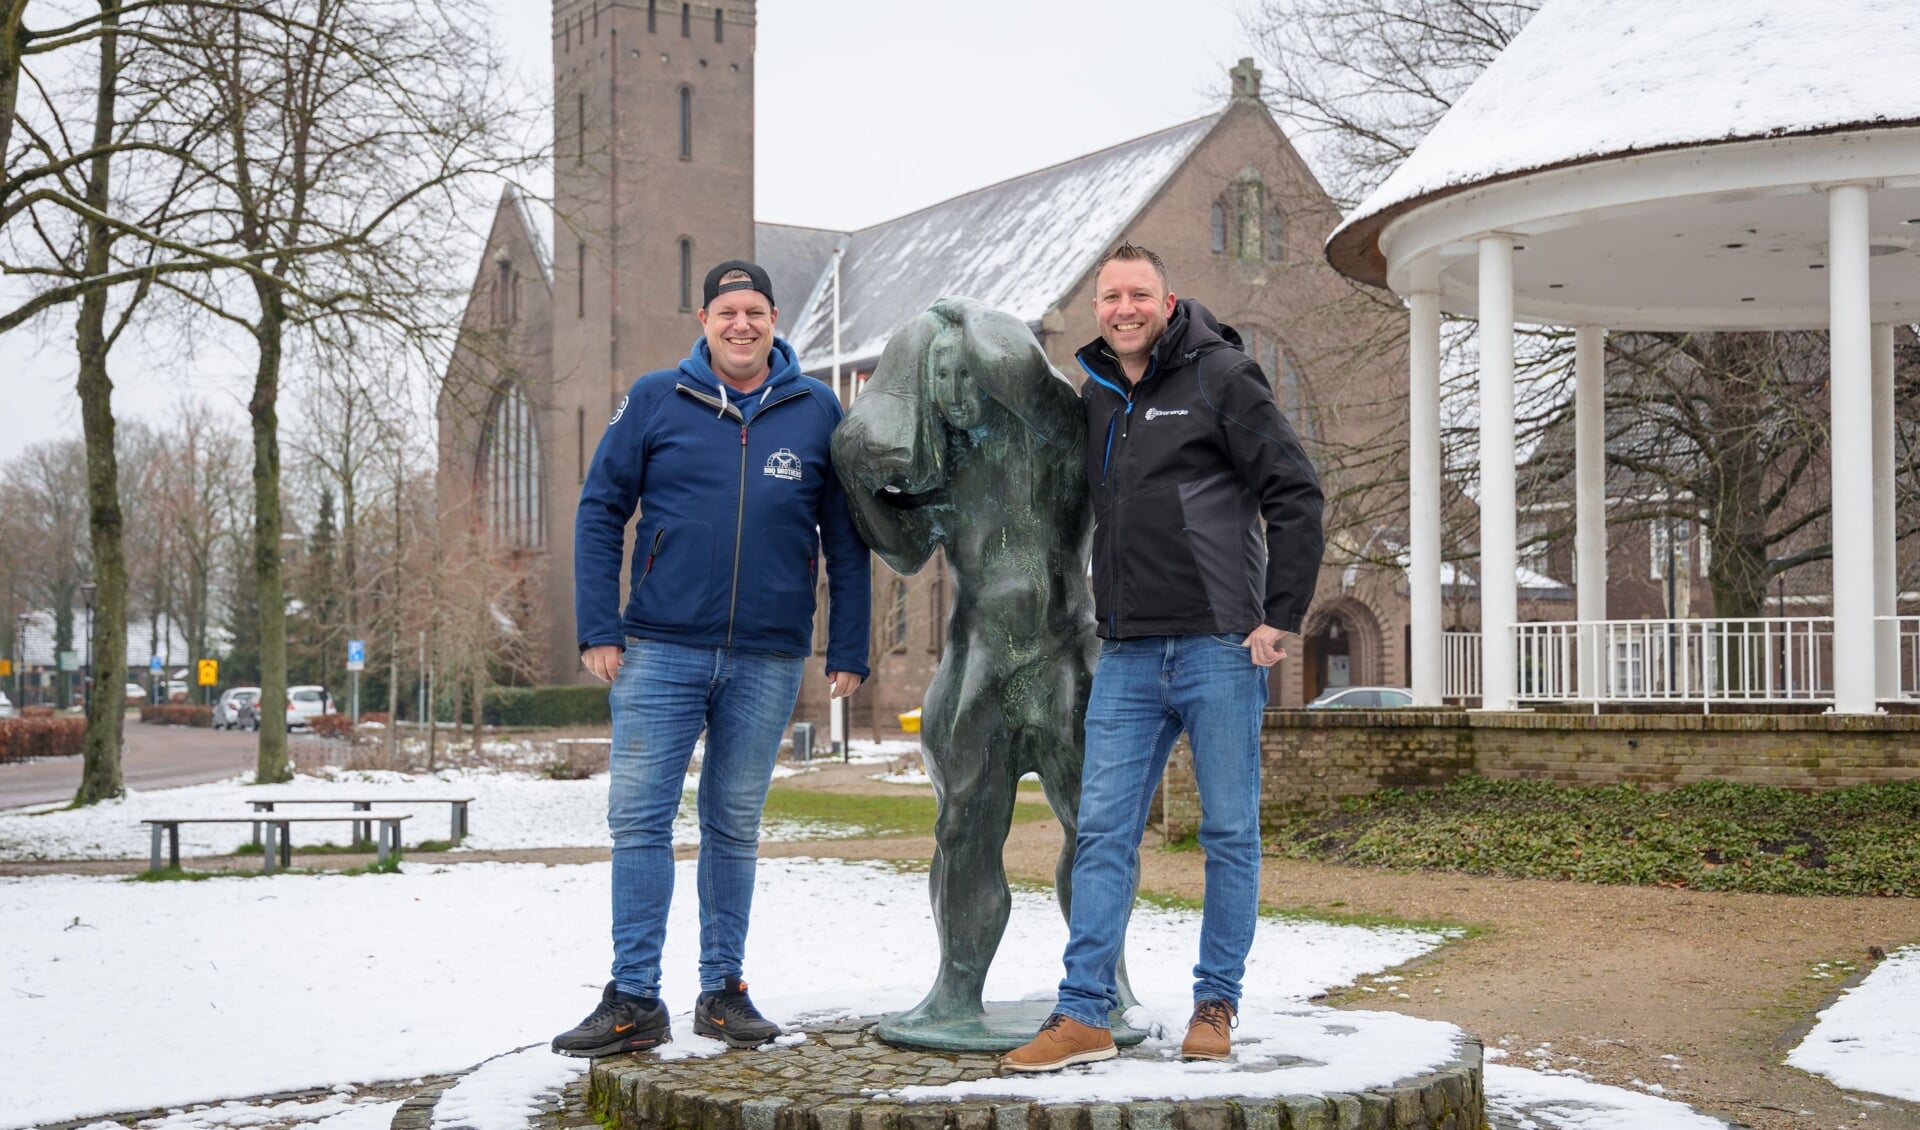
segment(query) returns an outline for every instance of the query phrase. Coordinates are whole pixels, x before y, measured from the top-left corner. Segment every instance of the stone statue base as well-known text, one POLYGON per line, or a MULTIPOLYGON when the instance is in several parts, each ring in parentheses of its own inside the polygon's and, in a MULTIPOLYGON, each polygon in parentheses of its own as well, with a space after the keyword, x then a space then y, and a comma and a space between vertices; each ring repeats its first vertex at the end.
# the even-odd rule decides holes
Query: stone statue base
MULTIPOLYGON (((891 1045, 940 1051, 1000 1053, 1010 1051, 1029 1042, 1054 1009, 1053 1001, 986 1002, 982 1015, 959 1020, 937 1021, 922 1019, 904 1020, 905 1014, 894 1014, 882 1019, 876 1027, 878 1038, 891 1045)), ((1128 1026, 1118 1010, 1109 1017, 1115 1045, 1128 1048, 1142 1042, 1149 1033, 1128 1026)))

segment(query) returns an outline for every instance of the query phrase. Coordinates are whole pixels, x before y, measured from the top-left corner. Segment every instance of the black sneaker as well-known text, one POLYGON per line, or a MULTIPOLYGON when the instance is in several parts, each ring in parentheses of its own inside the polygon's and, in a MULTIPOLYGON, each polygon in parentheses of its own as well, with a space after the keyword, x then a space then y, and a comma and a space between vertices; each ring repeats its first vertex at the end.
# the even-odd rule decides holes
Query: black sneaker
POLYGON ((725 1041, 729 1046, 742 1048, 759 1046, 781 1035, 781 1028, 761 1015, 748 997, 746 984, 738 978, 728 978, 724 989, 713 992, 702 992, 696 1000, 694 1027, 695 1034, 725 1041))
POLYGON ((658 998, 648 1001, 617 992, 613 981, 604 988, 601 1002, 590 1015, 574 1028, 554 1038, 551 1047, 556 1054, 584 1058, 592 1058, 650 1049, 670 1041, 670 1016, 658 998))

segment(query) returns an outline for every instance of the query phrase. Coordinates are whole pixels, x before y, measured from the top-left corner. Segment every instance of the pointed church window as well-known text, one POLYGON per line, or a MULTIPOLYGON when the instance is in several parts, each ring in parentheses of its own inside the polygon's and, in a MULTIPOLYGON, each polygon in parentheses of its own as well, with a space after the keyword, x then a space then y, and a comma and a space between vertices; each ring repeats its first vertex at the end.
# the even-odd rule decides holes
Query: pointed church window
POLYGON ((1222 202, 1216 201, 1212 204, 1210 216, 1210 246, 1213 254, 1222 254, 1227 250, 1228 222, 1226 207, 1222 202))
POLYGON ((683 311, 692 311, 693 262, 692 245, 690 238, 683 237, 678 241, 679 261, 679 308, 683 311))
POLYGON ((1284 258, 1283 245, 1283 229, 1281 217, 1277 210, 1269 209, 1265 216, 1263 247, 1264 257, 1268 262, 1279 262, 1284 258))
POLYGON ((544 517, 542 503, 542 465, 533 408, 525 393, 510 383, 497 393, 483 439, 479 465, 480 484, 489 528, 495 543, 514 548, 538 548, 544 544, 544 517))
POLYGON ((680 145, 679 154, 681 159, 688 160, 692 155, 692 113, 691 109, 692 95, 690 87, 682 86, 679 91, 679 139, 680 145))

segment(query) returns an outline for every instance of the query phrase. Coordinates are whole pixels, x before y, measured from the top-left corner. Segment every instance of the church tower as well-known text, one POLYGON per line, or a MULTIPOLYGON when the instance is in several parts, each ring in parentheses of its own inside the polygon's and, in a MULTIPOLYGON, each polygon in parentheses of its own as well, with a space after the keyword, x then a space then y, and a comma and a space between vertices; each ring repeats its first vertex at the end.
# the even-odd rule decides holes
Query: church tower
POLYGON ((554 184, 551 434, 554 504, 546 590, 564 629, 554 632, 557 670, 576 665, 572 635, 572 506, 588 463, 614 408, 640 374, 676 363, 700 333, 695 319, 706 269, 723 259, 754 256, 754 0, 553 0, 554 184))

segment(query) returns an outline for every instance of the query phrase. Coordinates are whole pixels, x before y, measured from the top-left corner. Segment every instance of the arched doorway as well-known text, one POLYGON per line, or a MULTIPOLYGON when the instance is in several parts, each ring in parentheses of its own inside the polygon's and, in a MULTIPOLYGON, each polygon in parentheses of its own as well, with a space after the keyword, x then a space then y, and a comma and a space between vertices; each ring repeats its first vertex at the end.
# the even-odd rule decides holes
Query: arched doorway
POLYGON ((1378 620, 1364 604, 1350 598, 1341 600, 1308 619, 1302 668, 1304 701, 1310 701, 1326 690, 1344 686, 1373 684, 1381 681, 1382 650, 1380 645, 1378 620))

